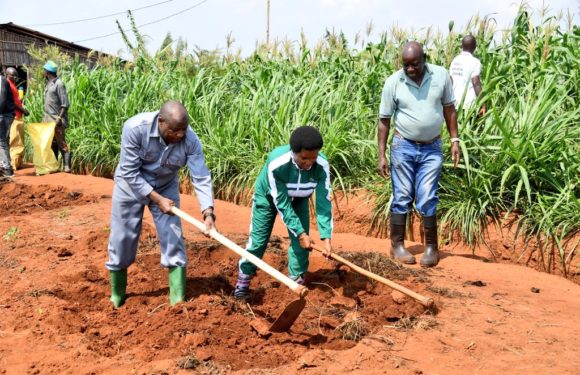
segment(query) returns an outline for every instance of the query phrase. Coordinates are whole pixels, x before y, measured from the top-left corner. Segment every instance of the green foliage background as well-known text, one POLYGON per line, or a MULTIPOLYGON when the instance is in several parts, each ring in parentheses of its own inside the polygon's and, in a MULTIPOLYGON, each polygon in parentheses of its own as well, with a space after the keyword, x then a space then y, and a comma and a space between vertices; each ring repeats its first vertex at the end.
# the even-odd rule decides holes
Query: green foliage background
MULTIPOLYGON (((476 17, 471 19, 464 30, 456 32, 452 21, 446 34, 427 30, 418 35, 396 28, 383 33, 378 43, 367 43, 361 38, 350 47, 343 35, 328 32, 316 47, 309 48, 304 37, 297 45, 287 41, 270 45, 259 45, 253 55, 244 59, 228 50, 224 53, 198 50, 188 54, 186 44, 180 40, 175 48, 169 34, 160 50, 153 56, 149 54, 137 29, 133 28, 134 43, 123 33, 128 49, 134 54, 132 63, 103 58, 94 69, 70 60, 53 49, 31 50, 40 61, 50 57, 61 64, 61 75, 69 91, 71 105, 68 138, 74 154, 74 170, 78 172, 111 177, 118 160, 120 137, 123 121, 139 112, 156 110, 168 99, 180 100, 188 108, 193 128, 201 138, 218 197, 247 204, 253 183, 269 151, 278 145, 286 143, 292 130, 302 124, 311 124, 320 128, 325 140, 324 152, 330 159, 335 189, 351 190, 362 189, 373 197, 373 225, 381 232, 387 227, 390 185, 376 175, 376 123, 381 90, 385 79, 400 67, 400 48, 407 40, 424 42, 431 63, 447 66, 460 49, 460 40, 467 32, 475 35, 478 42, 477 54, 482 62, 483 101, 489 109, 485 116, 478 117, 475 110, 459 112, 462 163, 458 171, 452 168, 448 151, 440 185, 440 215, 448 236, 455 235, 472 246, 484 240, 483 233, 490 220, 498 222, 511 213, 516 213, 517 235, 534 238, 544 244, 547 270, 551 268, 549 257, 559 258, 561 271, 566 275, 569 271, 577 248, 577 235, 580 221, 579 182, 580 168, 578 78, 580 29, 570 21, 546 15, 535 25, 527 10, 523 7, 509 31, 495 31, 493 19, 476 17)), ((31 121, 41 120, 43 84, 40 67, 30 67, 33 80, 25 103, 32 112, 31 121)))

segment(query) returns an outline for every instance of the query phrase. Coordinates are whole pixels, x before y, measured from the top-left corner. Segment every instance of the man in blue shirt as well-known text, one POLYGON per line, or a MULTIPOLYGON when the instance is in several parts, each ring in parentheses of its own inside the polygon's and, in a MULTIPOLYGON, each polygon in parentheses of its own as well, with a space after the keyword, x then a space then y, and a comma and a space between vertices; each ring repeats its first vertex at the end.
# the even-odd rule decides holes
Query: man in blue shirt
POLYGON ((454 105, 455 101, 451 79, 446 69, 425 62, 426 57, 421 45, 415 41, 405 44, 402 52, 403 68, 392 75, 385 82, 381 99, 378 127, 379 174, 387 179, 390 172, 393 187, 393 198, 391 206, 391 255, 403 263, 415 264, 415 257, 404 248, 404 238, 407 214, 413 202, 416 208, 423 217, 423 224, 425 236, 425 250, 420 262, 423 267, 431 267, 437 265, 439 258, 437 239, 436 207, 438 202, 437 189, 443 161, 441 139, 442 122, 444 118, 451 140, 451 154, 456 168, 460 159, 457 117, 454 105), (390 147, 390 171, 385 154, 391 123, 394 123, 394 133, 390 147))
POLYGON ((197 136, 189 126, 189 116, 185 108, 178 102, 170 101, 164 104, 159 112, 140 113, 126 121, 123 127, 120 160, 115 173, 115 185, 113 193, 109 243, 108 247, 109 259, 106 265, 110 272, 112 294, 111 301, 116 309, 124 303, 127 281, 127 269, 135 260, 142 223, 144 208, 148 206, 156 226, 161 249, 161 265, 169 269, 170 304, 173 305, 184 300, 185 296, 186 267, 187 259, 184 246, 180 219, 171 213, 172 206, 179 207, 179 179, 178 172, 181 167, 188 166, 192 181, 208 232, 215 227, 214 222, 215 218, 211 176, 205 162, 201 144, 197 136))

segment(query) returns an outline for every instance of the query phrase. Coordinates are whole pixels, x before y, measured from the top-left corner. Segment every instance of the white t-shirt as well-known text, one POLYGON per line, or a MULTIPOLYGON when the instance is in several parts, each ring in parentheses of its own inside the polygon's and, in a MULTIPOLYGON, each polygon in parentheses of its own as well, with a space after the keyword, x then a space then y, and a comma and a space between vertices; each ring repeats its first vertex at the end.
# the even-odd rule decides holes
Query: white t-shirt
POLYGON ((462 102, 464 107, 470 107, 476 100, 476 96, 472 81, 472 78, 480 75, 481 69, 481 62, 469 52, 464 51, 452 60, 449 71, 453 81, 453 85, 456 101, 460 106, 462 102))

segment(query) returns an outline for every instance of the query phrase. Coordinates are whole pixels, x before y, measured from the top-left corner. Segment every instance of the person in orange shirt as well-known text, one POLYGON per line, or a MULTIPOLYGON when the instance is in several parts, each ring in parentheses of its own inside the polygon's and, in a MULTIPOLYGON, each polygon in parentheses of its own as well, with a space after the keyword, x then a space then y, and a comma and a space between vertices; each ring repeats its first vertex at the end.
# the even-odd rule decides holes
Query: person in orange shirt
POLYGON ((9 143, 11 159, 11 163, 13 170, 17 170, 21 166, 24 152, 24 123, 22 119, 23 114, 25 116, 29 115, 29 111, 23 106, 17 87, 18 73, 16 69, 12 67, 6 68, 6 77, 9 83, 13 98, 15 110, 15 116, 10 129, 10 141, 9 143))

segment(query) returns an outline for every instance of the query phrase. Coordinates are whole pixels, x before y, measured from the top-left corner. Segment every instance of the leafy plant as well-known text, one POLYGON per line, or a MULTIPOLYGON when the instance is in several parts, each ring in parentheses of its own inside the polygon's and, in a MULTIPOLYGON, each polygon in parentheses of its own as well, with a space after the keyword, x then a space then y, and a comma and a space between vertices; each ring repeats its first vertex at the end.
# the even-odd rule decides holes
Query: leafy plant
POLYGON ((20 232, 18 227, 12 226, 11 226, 7 232, 3 237, 5 241, 15 241, 18 236, 19 232, 20 232))

